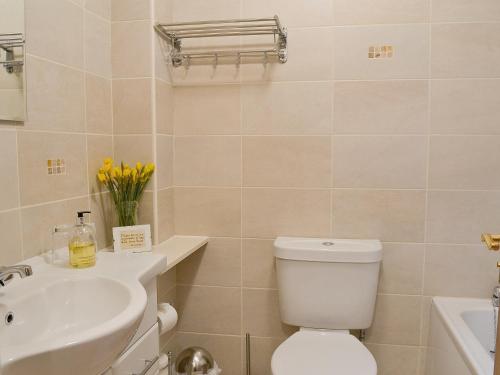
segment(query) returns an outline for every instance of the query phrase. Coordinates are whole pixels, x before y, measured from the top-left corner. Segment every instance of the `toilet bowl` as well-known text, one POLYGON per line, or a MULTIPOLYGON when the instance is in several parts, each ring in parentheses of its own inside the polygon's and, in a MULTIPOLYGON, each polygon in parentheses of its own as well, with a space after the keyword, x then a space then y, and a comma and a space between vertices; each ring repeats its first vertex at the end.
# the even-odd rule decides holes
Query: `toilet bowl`
POLYGON ((274 242, 281 319, 285 324, 308 328, 302 328, 282 343, 273 353, 271 365, 273 375, 377 375, 377 364, 371 353, 358 339, 349 334, 349 329, 367 329, 372 323, 378 284, 379 269, 382 256, 382 246, 379 240, 353 240, 280 237, 274 242))
POLYGON ((291 336, 276 349, 272 357, 271 366, 273 375, 377 375, 377 364, 372 355, 364 345, 347 331, 337 331, 302 329, 291 336))

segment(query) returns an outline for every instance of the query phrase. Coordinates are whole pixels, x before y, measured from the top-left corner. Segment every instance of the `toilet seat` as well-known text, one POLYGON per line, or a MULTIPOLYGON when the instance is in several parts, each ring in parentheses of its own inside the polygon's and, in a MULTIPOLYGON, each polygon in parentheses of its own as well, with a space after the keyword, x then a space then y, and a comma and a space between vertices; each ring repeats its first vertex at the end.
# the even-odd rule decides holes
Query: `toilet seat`
POLYGON ((353 336, 344 331, 328 331, 303 329, 291 336, 276 349, 272 357, 271 366, 273 375, 377 375, 377 365, 372 355, 364 345, 353 336))

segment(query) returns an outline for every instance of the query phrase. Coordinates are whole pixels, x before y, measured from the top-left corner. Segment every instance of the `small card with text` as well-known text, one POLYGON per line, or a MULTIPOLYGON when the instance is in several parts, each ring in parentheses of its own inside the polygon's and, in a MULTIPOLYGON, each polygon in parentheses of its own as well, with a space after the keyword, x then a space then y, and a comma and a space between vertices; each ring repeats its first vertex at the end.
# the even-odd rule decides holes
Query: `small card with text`
POLYGON ((149 224, 147 225, 142 225, 123 227, 113 227, 114 252, 145 252, 152 251, 151 229, 149 224))

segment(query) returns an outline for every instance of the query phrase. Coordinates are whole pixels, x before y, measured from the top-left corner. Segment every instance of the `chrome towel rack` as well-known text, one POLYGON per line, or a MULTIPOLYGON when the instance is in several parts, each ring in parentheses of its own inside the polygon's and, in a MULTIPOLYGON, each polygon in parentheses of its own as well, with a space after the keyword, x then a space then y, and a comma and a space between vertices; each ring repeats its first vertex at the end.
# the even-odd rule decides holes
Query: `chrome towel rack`
POLYGON ((272 62, 277 61, 284 64, 287 60, 287 30, 281 25, 278 15, 271 18, 237 19, 187 22, 166 24, 155 24, 155 31, 167 42, 170 48, 170 55, 173 67, 188 66, 196 60, 201 64, 209 62, 215 65, 219 63, 231 61, 237 64, 244 62, 249 58, 251 62, 261 58, 263 62, 272 62), (246 48, 243 40, 240 44, 240 48, 236 49, 232 48, 227 49, 209 50, 200 47, 184 49, 183 43, 184 39, 223 37, 266 36, 266 34, 273 37, 263 45, 259 42, 259 48, 249 42, 246 48))
POLYGON ((8 73, 21 72, 24 64, 24 51, 25 39, 23 33, 10 33, 6 34, 0 34, 0 64, 6 69, 8 73), (21 58, 19 58, 17 53, 15 52, 15 48, 22 48, 21 58), (2 56, 6 57, 2 61, 2 56))

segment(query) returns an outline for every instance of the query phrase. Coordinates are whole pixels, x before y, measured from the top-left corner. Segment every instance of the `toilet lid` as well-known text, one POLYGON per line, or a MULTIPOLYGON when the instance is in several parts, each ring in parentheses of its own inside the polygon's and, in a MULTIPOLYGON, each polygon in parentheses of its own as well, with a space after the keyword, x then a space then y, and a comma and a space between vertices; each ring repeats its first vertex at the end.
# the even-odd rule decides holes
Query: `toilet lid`
POLYGON ((375 360, 366 347, 353 336, 349 334, 329 331, 305 331, 296 332, 276 349, 272 357, 272 371, 273 375, 346 375, 377 375, 377 366, 375 360))

